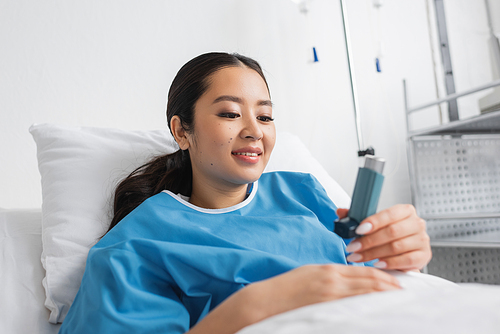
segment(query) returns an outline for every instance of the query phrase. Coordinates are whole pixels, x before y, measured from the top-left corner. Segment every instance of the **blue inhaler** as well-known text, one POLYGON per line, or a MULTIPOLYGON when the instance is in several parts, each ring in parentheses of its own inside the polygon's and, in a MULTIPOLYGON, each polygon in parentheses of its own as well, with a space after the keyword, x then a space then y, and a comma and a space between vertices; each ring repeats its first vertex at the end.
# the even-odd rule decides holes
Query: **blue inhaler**
POLYGON ((374 156, 366 155, 364 167, 359 168, 348 216, 335 222, 334 232, 341 237, 345 239, 353 238, 358 236, 355 231, 359 224, 367 217, 376 213, 384 178, 382 174, 385 162, 385 160, 374 156))

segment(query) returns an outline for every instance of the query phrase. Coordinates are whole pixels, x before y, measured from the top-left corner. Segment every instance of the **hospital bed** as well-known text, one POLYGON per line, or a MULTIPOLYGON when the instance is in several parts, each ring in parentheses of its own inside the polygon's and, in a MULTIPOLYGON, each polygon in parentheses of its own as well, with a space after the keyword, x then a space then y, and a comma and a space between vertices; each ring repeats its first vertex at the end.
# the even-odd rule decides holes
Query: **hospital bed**
MULTIPOLYGON (((62 321, 78 289, 88 250, 106 230, 106 223, 109 219, 109 203, 112 190, 117 181, 155 154, 173 152, 177 148, 166 131, 124 131, 115 129, 71 127, 44 124, 32 126, 30 130, 37 144, 38 160, 42 183, 43 208, 20 210, 0 210, 0 333, 57 333, 60 325, 55 323, 62 321)), ((305 307, 273 317, 242 330, 240 334, 269 333, 383 333, 451 332, 456 333, 497 333, 500 329, 500 287, 484 285, 458 285, 432 275, 392 272, 401 282, 404 290, 365 295, 305 307)), ((267 170, 290 170, 312 173, 322 183, 332 200, 340 207, 349 207, 349 197, 312 156, 297 136, 281 132, 267 170)))

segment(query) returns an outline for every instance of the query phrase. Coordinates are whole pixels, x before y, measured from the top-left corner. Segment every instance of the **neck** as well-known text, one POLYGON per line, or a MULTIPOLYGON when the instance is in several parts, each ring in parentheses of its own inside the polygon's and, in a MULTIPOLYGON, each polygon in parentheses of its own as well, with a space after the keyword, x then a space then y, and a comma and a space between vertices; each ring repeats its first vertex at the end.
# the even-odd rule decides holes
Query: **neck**
POLYGON ((198 184, 193 181, 192 193, 189 202, 192 204, 202 208, 213 209, 219 209, 233 206, 245 200, 247 192, 248 184, 239 185, 235 187, 229 188, 214 187, 209 184, 198 184))

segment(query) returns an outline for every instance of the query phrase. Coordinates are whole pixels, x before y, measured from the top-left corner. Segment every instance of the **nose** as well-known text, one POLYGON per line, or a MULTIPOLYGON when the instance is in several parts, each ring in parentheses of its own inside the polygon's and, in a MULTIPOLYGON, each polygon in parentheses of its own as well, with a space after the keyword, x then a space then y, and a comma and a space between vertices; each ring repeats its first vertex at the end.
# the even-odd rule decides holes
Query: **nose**
POLYGON ((252 117, 247 117, 246 121, 245 119, 245 124, 241 132, 241 137, 247 139, 258 140, 262 138, 263 136, 263 132, 257 119, 256 118, 251 116, 252 117))

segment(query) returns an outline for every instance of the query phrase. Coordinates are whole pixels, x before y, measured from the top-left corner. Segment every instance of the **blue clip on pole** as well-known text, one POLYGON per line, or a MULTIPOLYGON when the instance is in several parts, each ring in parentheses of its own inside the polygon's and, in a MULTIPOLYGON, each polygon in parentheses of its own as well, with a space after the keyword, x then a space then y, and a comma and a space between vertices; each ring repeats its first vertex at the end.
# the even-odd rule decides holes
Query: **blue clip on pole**
POLYGON ((313 52, 314 62, 318 62, 319 61, 318 58, 317 54, 316 49, 317 48, 313 47, 313 52))

